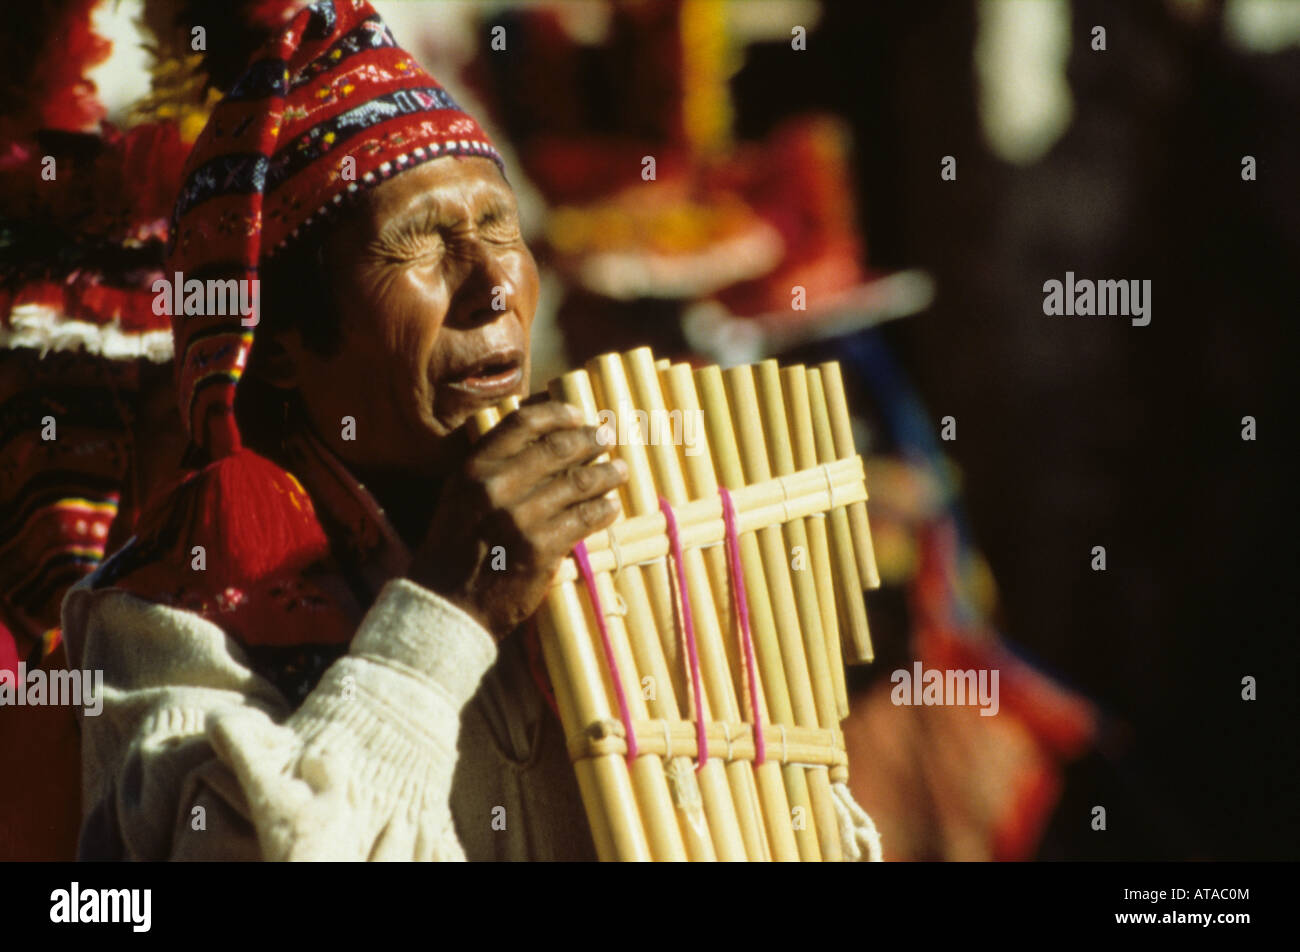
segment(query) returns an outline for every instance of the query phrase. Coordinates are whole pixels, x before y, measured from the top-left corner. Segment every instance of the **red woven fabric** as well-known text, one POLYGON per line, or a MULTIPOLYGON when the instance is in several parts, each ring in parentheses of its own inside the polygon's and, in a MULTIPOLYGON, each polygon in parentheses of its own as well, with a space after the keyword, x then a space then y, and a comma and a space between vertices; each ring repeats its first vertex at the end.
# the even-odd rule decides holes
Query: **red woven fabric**
MULTIPOLYGON (((0 719, 0 859, 16 861, 74 860, 80 821, 80 778, 79 741, 74 707, 56 705, 7 707, 0 719)), ((62 645, 41 665, 49 672, 66 667, 62 645)), ((0 626, 0 669, 6 668, 4 642, 13 643, 7 630, 0 626)), ((11 669, 16 671, 16 654, 11 669)))

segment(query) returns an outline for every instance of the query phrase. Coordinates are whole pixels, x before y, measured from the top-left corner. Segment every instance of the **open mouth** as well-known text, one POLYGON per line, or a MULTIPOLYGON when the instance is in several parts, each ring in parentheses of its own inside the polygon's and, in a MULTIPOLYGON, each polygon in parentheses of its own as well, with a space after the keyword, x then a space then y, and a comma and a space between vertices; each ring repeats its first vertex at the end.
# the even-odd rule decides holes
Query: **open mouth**
POLYGON ((515 392, 522 381, 523 371, 523 352, 511 349, 496 352, 473 364, 453 371, 443 378, 443 383, 450 388, 473 396, 503 398, 515 392))

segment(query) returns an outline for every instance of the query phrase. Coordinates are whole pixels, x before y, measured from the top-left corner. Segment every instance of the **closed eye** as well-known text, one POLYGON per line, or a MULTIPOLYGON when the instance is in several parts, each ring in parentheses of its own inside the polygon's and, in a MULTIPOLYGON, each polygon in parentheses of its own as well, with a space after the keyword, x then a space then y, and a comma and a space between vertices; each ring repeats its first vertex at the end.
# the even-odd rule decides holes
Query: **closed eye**
POLYGON ((493 206, 486 211, 478 218, 477 227, 480 235, 486 240, 498 243, 510 243, 520 240, 521 235, 518 217, 512 209, 493 206))
POLYGON ((382 261, 395 264, 407 263, 443 254, 445 250, 445 242, 439 230, 419 225, 412 225, 398 231, 385 235, 373 244, 370 250, 373 256, 382 261))

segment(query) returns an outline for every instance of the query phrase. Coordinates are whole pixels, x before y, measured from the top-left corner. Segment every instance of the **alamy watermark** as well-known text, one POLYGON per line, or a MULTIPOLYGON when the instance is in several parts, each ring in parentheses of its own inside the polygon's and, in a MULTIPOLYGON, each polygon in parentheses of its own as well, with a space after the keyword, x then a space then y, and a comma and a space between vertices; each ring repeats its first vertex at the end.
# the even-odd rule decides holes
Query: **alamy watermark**
POLYGON ((891 674, 890 681, 895 685, 891 691, 891 701, 898 706, 979 706, 981 716, 995 716, 999 710, 999 669, 923 669, 921 662, 916 661, 911 671, 899 668, 891 674))
POLYGON ((1132 326, 1148 326, 1151 320, 1151 280, 1106 280, 1076 279, 1073 271, 1066 271, 1065 282, 1051 278, 1043 284, 1044 299, 1043 314, 1050 316, 1130 316, 1132 326))
POLYGON ((205 281, 185 278, 183 272, 174 272, 174 279, 160 278, 154 281, 151 289, 154 293, 153 314, 161 316, 240 316, 242 327, 256 327, 260 320, 260 279, 209 279, 205 281))
POLYGON ((39 667, 28 670, 27 662, 19 662, 16 673, 10 670, 0 670, 0 706, 70 706, 83 707, 86 716, 99 716, 103 707, 103 670, 60 669, 49 671, 39 667))
POLYGON ((151 888, 95 889, 81 887, 79 882, 73 881, 68 889, 57 889, 51 892, 50 922, 55 923, 130 923, 134 932, 149 932, 151 927, 151 888))
POLYGON ((608 433, 613 439, 598 430, 598 441, 602 446, 615 442, 619 445, 669 445, 682 446, 684 455, 691 457, 700 455, 704 448, 701 443, 703 432, 703 414, 701 410, 657 409, 649 411, 632 407, 630 403, 619 403, 617 410, 601 409, 598 415, 598 423, 608 428, 608 433))

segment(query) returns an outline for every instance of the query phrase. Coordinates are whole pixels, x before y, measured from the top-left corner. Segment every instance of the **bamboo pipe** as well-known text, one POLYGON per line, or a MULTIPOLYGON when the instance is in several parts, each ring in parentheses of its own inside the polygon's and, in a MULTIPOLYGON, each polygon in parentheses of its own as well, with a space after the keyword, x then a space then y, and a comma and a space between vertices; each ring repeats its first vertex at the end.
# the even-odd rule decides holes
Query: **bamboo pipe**
MULTIPOLYGON (((818 590, 818 601, 821 608, 828 667, 832 682, 838 720, 848 717, 848 702, 839 629, 836 590, 849 586, 851 590, 857 587, 859 579, 855 563, 844 567, 832 559, 826 518, 824 513, 821 518, 810 518, 806 520, 813 564, 828 569, 816 571, 814 577, 818 590)), ((803 365, 782 368, 781 376, 796 465, 799 469, 811 469, 818 464, 809 399, 807 373, 803 365)))
MULTIPOLYGON (((701 795, 713 848, 720 860, 744 861, 746 853, 723 764, 714 758, 700 765, 691 778, 701 795)), ((648 631, 638 639, 638 647, 653 656, 651 663, 660 671, 667 664, 673 667, 672 674, 678 675, 663 684, 668 693, 661 700, 666 717, 676 720, 690 720, 691 692, 685 673, 685 653, 678 650, 676 667, 655 650, 670 641, 677 648, 676 625, 674 621, 668 631, 648 631)), ((629 494, 632 513, 643 514, 659 511, 658 495, 645 445, 618 446, 619 455, 636 474, 629 476, 629 486, 635 481, 635 487, 629 494)), ((618 354, 606 354, 593 360, 599 387, 610 406, 624 412, 635 404, 618 354)), ((638 615, 637 621, 647 622, 664 615, 675 618, 673 590, 670 585, 666 594, 667 604, 659 603, 651 613, 643 606, 629 605, 629 616, 638 615)), ((666 597, 652 585, 643 591, 652 601, 666 597)), ((705 708, 695 716, 706 721, 712 717, 706 701, 705 708)), ((641 568, 624 569, 623 575, 640 576, 641 568)), ((690 766, 689 758, 680 758, 679 770, 690 766)))
MULTIPOLYGON (((721 500, 703 429, 703 412, 700 407, 689 365, 684 363, 664 367, 662 361, 655 361, 660 393, 666 404, 682 416, 682 450, 677 455, 677 470, 685 483, 685 501, 672 500, 685 545, 685 539, 695 535, 690 524, 691 502, 705 500, 716 502, 721 516, 721 500), (687 447, 688 435, 693 438, 693 447, 687 447)), ((726 546, 711 542, 700 545, 715 610, 716 624, 731 690, 726 693, 735 704, 746 692, 743 658, 738 638, 728 638, 725 633, 733 627, 732 583, 726 546)))
MULTIPOLYGON (((741 720, 727 654, 705 555, 726 557, 720 546, 706 551, 695 548, 683 550, 683 562, 691 604, 706 707, 712 717, 732 722, 741 720)), ((727 846, 736 859, 747 856, 754 861, 770 859, 758 808, 758 796, 752 771, 746 763, 734 762, 724 767, 732 798, 728 819, 734 819, 734 839, 727 846)), ((635 403, 655 419, 666 419, 668 407, 659 382, 653 357, 648 348, 639 348, 621 356, 635 403)), ((675 444, 652 431, 648 452, 658 493, 675 509, 685 505, 690 498, 675 444)), ((715 759, 720 751, 711 750, 710 763, 722 763, 715 759)), ((680 435, 685 431, 684 410, 674 407, 684 418, 680 435)), ((715 841, 720 838, 715 828, 715 841)))
MULTIPOLYGON (((646 703, 656 717, 677 718, 677 704, 669 671, 658 648, 659 638, 639 566, 631 566, 611 580, 607 570, 595 572, 603 603, 613 606, 621 596, 633 661, 620 661, 620 667, 635 674, 638 703, 646 703), (647 698, 644 689, 647 676, 653 688, 647 698)), ((673 757, 665 767, 676 815, 688 854, 693 861, 717 859, 717 854, 712 845, 701 794, 689 757, 673 757)), ((588 419, 599 419, 594 380, 584 371, 577 371, 552 384, 553 395, 581 407, 588 419)), ((587 542, 611 538, 608 530, 587 542)), ((626 520, 625 506, 616 518, 616 524, 626 520)))
MULTIPOLYGON (((565 669, 559 658, 554 628, 545 607, 535 617, 538 628, 539 640, 562 724, 568 734, 570 725, 578 724, 571 687, 568 683, 565 669)), ((599 806, 601 799, 592 762, 574 763, 580 795, 584 804, 597 855, 603 861, 617 860, 617 853, 605 813, 599 806)), ((470 419, 468 429, 472 440, 476 442, 501 419, 502 414, 518 409, 520 402, 518 397, 508 397, 498 407, 478 412, 470 419)))
MULTIPOLYGON (((605 692, 595 690, 602 680, 587 633, 575 625, 583 616, 572 581, 553 585, 545 601, 538 631, 544 655, 552 659, 558 678, 553 678, 553 686, 566 694, 565 704, 558 704, 563 722, 566 711, 573 720, 564 724, 566 734, 582 730, 587 724, 612 718, 605 692)), ((600 859, 626 861, 649 860, 652 852, 641 821, 628 770, 616 754, 580 760, 579 783, 600 859)), ((476 413, 474 428, 484 433, 499 421, 499 415, 494 408, 476 413)))
MULTIPOLYGON (((843 567, 841 574, 846 584, 837 587, 841 618, 846 621, 843 632, 847 637, 843 643, 850 663, 866 663, 874 658, 862 591, 862 568, 858 564, 848 506, 839 506, 830 510, 827 515, 833 554, 837 563, 843 567)), ((806 372, 815 446, 819 461, 829 465, 837 456, 821 371, 811 369, 806 372)))
MULTIPOLYGON (((837 362, 831 361, 819 365, 833 436, 836 458, 845 458, 855 454, 852 426, 840 367, 837 362)), ((866 503, 854 503, 848 510, 863 589, 875 589, 881 585, 869 528, 866 503)))
MULTIPOLYGON (((817 765, 833 768, 846 767, 847 759, 843 730, 786 726, 784 735, 778 734, 775 742, 768 745, 769 761, 792 763, 806 766, 817 765)), ((635 723, 639 748, 662 756, 670 752, 682 751, 682 757, 698 757, 697 726, 689 722, 653 720, 635 723)), ((736 759, 751 762, 757 757, 757 748, 748 722, 727 723, 712 722, 704 726, 709 749, 731 746, 736 759)), ((595 753, 626 753, 627 743, 619 732, 593 732, 568 738, 567 747, 572 757, 590 756, 595 753)))
MULTIPOLYGON (((604 812, 592 761, 588 758, 574 762, 575 774, 598 857, 602 861, 616 861, 618 857, 607 816, 604 812)), ((544 660, 555 696, 561 720, 567 734, 569 725, 576 724, 578 719, 573 707, 572 690, 568 683, 557 647, 557 636, 547 611, 543 610, 535 616, 544 660)))
MULTIPOLYGON (((841 517, 845 517, 844 504, 865 500, 866 494, 862 474, 861 460, 854 454, 840 462, 833 463, 827 462, 819 467, 809 466, 806 451, 796 447, 798 430, 791 440, 790 451, 795 454, 795 462, 788 468, 791 472, 785 478, 778 480, 768 479, 736 487, 733 496, 736 503, 738 520, 741 527, 742 570, 749 576, 757 573, 761 582, 764 570, 760 555, 758 569, 754 570, 753 563, 758 554, 754 546, 754 529, 768 536, 777 526, 824 512, 831 503, 839 503, 836 509, 841 517), (856 477, 853 468, 844 469, 852 464, 856 464, 856 477), (793 472, 795 465, 800 469, 797 473, 793 472), (814 483, 822 484, 814 489, 814 483)), ((611 527, 611 531, 588 540, 588 548, 594 568, 599 572, 603 569, 606 577, 602 580, 598 575, 596 585, 609 584, 608 569, 613 567, 612 559, 617 552, 622 552, 622 563, 630 566, 642 561, 661 559, 667 546, 664 536, 664 521, 662 515, 648 513, 621 521, 622 525, 611 527), (620 540, 617 549, 610 548, 616 538, 620 540), (607 536, 609 542, 602 547, 602 542, 607 536)), ((721 539, 720 514, 721 507, 716 498, 697 499, 683 505, 666 492, 664 498, 669 498, 678 522, 684 548, 689 552, 693 550, 693 555, 684 555, 683 570, 689 560, 702 562, 711 579, 717 577, 718 556, 723 553, 716 544, 721 539), (701 551, 698 546, 710 546, 701 551)), ((571 735, 570 750, 585 750, 588 756, 578 758, 585 763, 589 763, 588 757, 604 756, 609 750, 617 751, 621 743, 615 741, 595 742, 594 738, 580 743, 580 735, 571 735)), ((654 740, 643 745, 643 752, 667 753, 677 747, 685 735, 682 731, 693 732, 693 727, 688 723, 677 720, 672 728, 672 736, 677 739, 665 745, 657 735, 654 740)), ((567 697, 569 689, 563 685, 563 678, 554 676, 564 665, 553 662, 548 652, 547 660, 552 672, 563 719, 566 710, 572 710, 575 706, 573 699, 567 697)), ((824 624, 823 635, 834 632, 829 623, 822 622, 822 618, 833 619, 833 614, 826 610, 824 589, 819 590, 814 585, 815 597, 820 609, 817 613, 818 622, 824 624)), ((603 857, 614 850, 609 844, 613 838, 613 833, 596 828, 597 824, 593 823, 592 834, 603 857)), ((659 373, 664 377, 663 389, 667 390, 672 365, 665 361, 650 361, 651 372, 647 375, 657 383, 659 373)), ((665 457, 652 450, 649 456, 654 466, 664 469, 668 464, 664 461, 669 458, 672 463, 685 465, 689 473, 693 466, 693 457, 683 461, 675 459, 675 452, 665 457)), ((788 387, 782 382, 780 390, 782 398, 780 416, 787 414, 797 417, 798 413, 792 402, 798 399, 787 394, 788 387)), ((589 806, 593 796, 588 790, 594 785, 590 783, 584 784, 583 775, 594 776, 594 772, 580 768, 579 782, 580 790, 589 806)), ((795 837, 789 833, 789 824, 785 822, 790 813, 783 811, 775 817, 774 830, 784 831, 792 841, 795 837)), ((712 753, 714 739, 731 737, 715 722, 709 725, 712 753)), ((558 574, 566 580, 576 577, 571 560, 567 560, 558 574)), ((820 760, 820 751, 814 755, 816 762, 822 764, 830 763, 838 771, 843 771, 842 759, 820 760)), ((716 624, 726 612, 724 608, 715 605, 713 611, 708 612, 716 624)), ((552 650, 558 640, 552 630, 552 636, 544 641, 543 648, 544 653, 552 650)), ((654 724, 666 727, 673 721, 665 720, 652 720, 638 729, 653 729, 654 724)), ((817 561, 815 536, 809 535, 810 556, 817 561)), ((828 653, 825 659, 827 669, 842 672, 838 665, 831 664, 833 655, 828 653)), ((799 785, 797 777, 782 777, 796 793, 799 785)), ((700 622, 704 635, 701 639, 701 649, 708 636, 709 621, 700 622)), ((763 604, 763 608, 758 609, 759 616, 766 614, 770 623, 772 619, 770 606, 763 604)), ((807 768, 807 763, 796 758, 781 756, 780 760, 792 760, 791 767, 798 763, 807 768)), ((706 696, 702 703, 705 715, 709 714, 709 692, 706 687, 706 696)), ((764 669, 771 668, 772 664, 764 663, 762 645, 758 644, 758 653, 764 669)), ((831 458, 842 455, 831 437, 831 458)), ((770 461, 777 469, 788 469, 781 465, 778 457, 774 456, 770 461)), ((826 520, 808 518, 808 522, 825 527, 826 520)), ((626 655, 627 645, 620 650, 617 645, 611 645, 616 654, 626 655)), ((661 403, 642 399, 642 404, 657 408, 661 403)), ((723 417, 729 430, 731 421, 724 405, 723 417)), ((811 825, 817 822, 814 814, 805 809, 811 825)), ((709 479, 707 485, 711 492, 717 484, 716 480, 709 479)), ((763 797, 764 816, 768 815, 767 797, 763 797)), ((540 620, 542 629, 547 629, 545 612, 540 620)), ((594 617, 588 616, 588 633, 593 627, 594 617)), ((738 422, 755 418, 752 413, 748 418, 738 414, 738 422)), ((640 721, 639 712, 630 711, 634 721, 640 721)), ((836 826, 833 822, 824 824, 824 832, 836 826)), ((826 573, 816 573, 815 582, 823 579, 826 573)), ((696 602, 703 603, 709 596, 697 596, 696 602)), ((732 684, 734 698, 734 690, 743 690, 743 685, 732 684)), ((738 761, 731 766, 746 767, 746 762, 738 761)), ((809 794, 805 783, 804 800, 809 799, 809 794)), ((704 674, 705 664, 702 658, 700 674, 704 674)), ((769 749, 772 749, 773 740, 769 731, 769 749)), ((734 453, 736 440, 732 434, 731 441, 734 453)), ((828 648, 834 648, 835 644, 833 639, 828 642, 828 648)), ((624 358, 630 361, 635 360, 634 355, 628 355, 624 358)), ((762 629, 761 616, 755 628, 762 629)), ((619 578, 627 577, 627 572, 619 572, 619 578)), ((681 367, 686 373, 689 382, 689 368, 681 367)), ((641 600, 646 601, 647 597, 642 589, 641 600)), ((695 605, 694 612, 701 612, 700 605, 695 605)), ((694 744, 682 745, 687 749, 693 749, 694 744)), ((777 659, 780 664, 780 648, 778 644, 777 659)), ((814 685, 814 700, 817 701, 817 690, 814 685)), ((753 757, 753 751, 750 747, 750 754, 740 757, 753 757)), ((796 851, 805 844, 799 843, 795 845, 796 851)), ((721 680, 725 686, 728 679, 724 676, 721 680)), ((671 603, 666 607, 669 613, 673 607, 671 603)), ((814 795, 813 799, 822 801, 822 797, 814 795)), ((758 689, 761 697, 763 687, 759 684, 758 689)), ((619 668, 628 667, 625 660, 619 668)), ((710 442, 715 441, 715 437, 710 433, 710 442)), ((571 720, 576 716, 570 713, 567 718, 571 720)), ((769 400, 772 389, 769 384, 768 395, 769 400)), ((860 595, 857 601, 860 611, 861 605, 860 595)), ((652 645, 656 640, 652 637, 648 640, 652 645)), ((803 728, 792 728, 791 735, 796 731, 803 728)), ((814 440, 814 449, 821 449, 814 440)), ((751 589, 758 590, 751 580, 751 589)), ((726 649, 731 649, 733 645, 726 643, 726 649)), ((805 528, 806 534, 811 529, 811 525, 805 528)), ((716 376, 718 368, 711 368, 716 376)), ((780 561, 784 570, 784 556, 780 561)), ((743 741, 739 749, 746 749, 743 741)), ((818 564, 827 564, 823 558, 818 564)), ((722 625, 714 629, 720 632, 722 625)), ((852 552, 852 541, 848 549, 852 552)), ((807 728, 812 731, 821 728, 807 728)), ((835 716, 839 716, 837 706, 835 716)), ((693 577, 700 573, 692 572, 693 577)), ((806 443, 806 431, 803 436, 806 443)), ((719 387, 721 393, 725 388, 719 387)), ((741 466, 743 482, 744 474, 741 466)))
MULTIPOLYGON (((781 526, 787 514, 795 519, 826 511, 830 499, 841 505, 864 498, 860 458, 830 464, 825 471, 820 468, 746 487, 732 493, 737 512, 738 533, 753 532, 768 526, 781 526)), ((664 517, 657 512, 617 522, 604 533, 592 536, 587 541, 588 553, 595 571, 614 571, 621 560, 623 565, 639 565, 665 558, 668 551, 664 517), (617 557, 613 550, 615 545, 620 552, 617 557)), ((693 500, 678 511, 677 516, 683 546, 687 548, 713 546, 723 541, 725 532, 720 498, 693 500)), ((578 575, 572 562, 564 562, 557 574, 557 579, 574 580, 578 575)))
MULTIPOLYGON (((770 591, 776 602, 785 669, 790 680, 795 719, 797 725, 833 727, 837 724, 814 585, 806 572, 792 572, 789 557, 791 540, 809 550, 803 525, 792 520, 779 527, 762 528, 758 534, 770 591)), ((752 482, 771 478, 771 457, 777 455, 787 475, 794 472, 776 361, 768 361, 758 365, 759 374, 750 366, 735 367, 724 372, 746 478, 752 482), (756 378, 766 377, 767 386, 760 388, 756 378)), ((808 781, 815 821, 807 825, 816 832, 821 856, 828 861, 840 859, 838 820, 829 784, 829 772, 821 768, 809 768, 808 781)))
MULTIPOLYGON (((748 595, 755 654, 766 704, 766 720, 777 725, 795 723, 773 603, 769 592, 763 559, 755 531, 740 533, 742 571, 748 595)), ((760 794, 774 857, 780 860, 821 858, 815 832, 793 829, 793 811, 799 809, 809 821, 813 816, 807 778, 801 768, 786 764, 781 769, 785 798, 778 797, 776 790, 764 786, 760 777, 760 794)), ((733 426, 731 411, 721 370, 714 365, 695 370, 693 375, 705 417, 709 448, 716 471, 718 483, 735 492, 746 484, 733 426)), ((765 728, 765 733, 771 736, 777 732, 765 728)))
MULTIPOLYGON (((816 581, 817 576, 828 577, 830 563, 814 563, 814 568, 790 572, 816 710, 819 725, 828 729, 838 724, 839 719, 826 649, 826 636, 822 626, 821 598, 816 581)), ((764 360, 755 367, 754 379, 762 411, 762 428, 772 475, 787 476, 797 472, 779 369, 776 360, 764 360)), ((807 523, 817 520, 794 518, 783 526, 787 557, 799 546, 807 559, 814 559, 807 523)))
MULTIPOLYGON (((689 762, 665 764, 659 756, 643 755, 636 758, 629 766, 653 856, 657 860, 684 860, 705 861, 717 859, 709 837, 697 787, 689 770, 689 762)), ((632 643, 643 644, 644 636, 639 631, 637 639, 629 639, 624 619, 637 626, 645 620, 641 615, 622 616, 606 611, 606 620, 613 650, 622 677, 629 710, 634 721, 648 712, 641 686, 642 667, 631 648, 632 643)), ((552 397, 579 407, 589 425, 598 423, 595 400, 588 376, 584 371, 573 371, 551 382, 550 389, 552 397)), ((604 610, 617 604, 614 587, 607 573, 594 573, 597 590, 604 610)), ((589 617, 587 629, 593 639, 597 631, 593 614, 589 617)), ((602 667, 602 671, 611 687, 612 673, 602 667)), ((592 613, 596 607, 583 602, 585 611, 592 613)))
MULTIPOLYGON (((686 852, 671 809, 666 779, 658 758, 641 755, 629 765, 625 758, 596 758, 597 780, 604 786, 618 784, 621 796, 631 793, 630 803, 619 803, 619 812, 609 815, 611 834, 616 841, 628 835, 628 827, 646 839, 648 860, 685 860, 686 852)), ((581 732, 592 723, 617 721, 617 712, 608 701, 608 675, 592 644, 594 619, 584 598, 580 597, 576 586, 568 585, 560 588, 563 600, 549 616, 559 637, 557 642, 562 654, 567 654, 572 643, 585 656, 579 660, 585 669, 567 676, 574 687, 581 732), (597 703, 584 707, 584 692, 590 692, 597 703)))
MULTIPOLYGON (((641 432, 630 393, 626 387, 617 392, 610 392, 615 381, 606 378, 612 366, 621 367, 617 354, 607 353, 587 362, 587 372, 597 405, 611 414, 620 431, 616 446, 617 454, 629 467, 629 479, 620 491, 624 513, 633 516, 659 515, 658 503, 644 444, 648 434, 641 432)), ((666 668, 674 694, 679 700, 686 689, 683 661, 675 633, 672 605, 674 597, 666 558, 640 566, 639 573, 648 594, 654 629, 658 636, 666 668)))
MULTIPOLYGON (((770 818, 767 825, 781 824, 781 838, 789 859, 797 856, 797 845, 786 819, 791 815, 779 764, 771 760, 753 766, 753 774, 760 793, 760 806, 765 806, 764 815, 770 818)), ((733 699, 751 693, 747 711, 770 714, 771 709, 765 699, 761 676, 758 683, 749 686, 736 622, 729 601, 726 606, 718 605, 719 615, 726 613, 726 628, 736 633, 726 641, 731 670, 735 672, 733 699)), ((752 550, 749 572, 744 569, 750 612, 754 619, 753 640, 757 644, 760 626, 774 646, 775 638, 765 584, 758 561, 756 545, 751 535, 740 537, 742 551, 747 547, 752 550)), ((692 369, 688 364, 673 364, 661 377, 670 396, 670 402, 685 414, 703 414, 692 369)), ((689 494, 696 498, 715 496, 720 483, 707 442, 698 454, 683 455, 689 494)), ((706 554, 717 554, 722 565, 710 565, 710 574, 715 591, 728 591, 733 585, 724 549, 720 547, 706 550, 706 554)), ((730 423, 719 377, 716 395, 725 403, 717 416, 729 427, 730 423)), ((771 653, 779 660, 779 650, 773 647, 771 653)), ((751 714, 755 723, 759 721, 759 714, 751 714)), ((738 710, 738 719, 745 714, 738 710)))
MULTIPOLYGON (((844 691, 842 666, 837 649, 833 654, 828 645, 838 648, 839 638, 833 580, 834 566, 829 557, 825 520, 820 512, 809 516, 787 520, 784 529, 789 553, 802 546, 807 558, 803 570, 796 570, 791 560, 791 578, 795 589, 812 685, 820 723, 827 728, 835 727, 841 718, 837 679, 840 691, 844 691)), ((795 450, 797 440, 807 450, 812 440, 810 428, 801 428, 790 416, 791 401, 798 398, 790 389, 803 383, 801 367, 790 368, 791 374, 781 370, 775 360, 765 360, 754 366, 754 377, 763 412, 763 429, 773 476, 792 476, 800 469, 795 450)), ((838 861, 842 858, 839 836, 823 836, 823 850, 828 860, 838 861)), ((838 831, 838 816, 833 813, 825 818, 832 830, 838 831)), ((847 697, 845 692, 844 705, 847 711, 847 697)))

